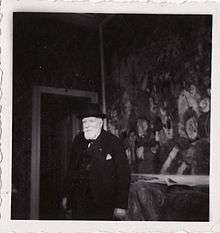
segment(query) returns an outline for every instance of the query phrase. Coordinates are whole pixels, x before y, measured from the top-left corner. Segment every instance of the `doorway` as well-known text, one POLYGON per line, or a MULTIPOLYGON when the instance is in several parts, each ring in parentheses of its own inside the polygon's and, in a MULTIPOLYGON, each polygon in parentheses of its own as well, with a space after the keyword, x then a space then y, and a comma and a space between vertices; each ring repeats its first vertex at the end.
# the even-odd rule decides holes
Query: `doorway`
POLYGON ((93 92, 89 92, 46 87, 35 87, 33 97, 32 126, 32 151, 31 174, 31 214, 30 219, 56 220, 63 219, 61 204, 63 183, 68 167, 70 156, 70 150, 73 138, 81 130, 81 123, 77 117, 79 110, 83 108, 84 103, 92 102, 97 103, 97 94, 93 92))
POLYGON ((89 102, 89 98, 67 96, 51 94, 42 94, 41 99, 41 127, 40 170, 40 219, 61 219, 63 218, 61 206, 64 178, 66 176, 71 154, 70 155, 72 141, 75 136, 81 129, 81 123, 77 117, 78 112, 85 102, 89 102))

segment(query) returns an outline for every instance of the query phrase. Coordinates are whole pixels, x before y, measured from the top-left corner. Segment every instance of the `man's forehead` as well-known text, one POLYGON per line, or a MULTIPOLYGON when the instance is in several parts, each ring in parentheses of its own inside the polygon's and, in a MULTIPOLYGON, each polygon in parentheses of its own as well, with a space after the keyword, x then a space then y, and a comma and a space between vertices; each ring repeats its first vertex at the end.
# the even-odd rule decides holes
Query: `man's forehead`
POLYGON ((82 119, 82 122, 91 121, 97 121, 102 120, 102 119, 98 117, 94 117, 93 116, 89 117, 86 117, 82 119))

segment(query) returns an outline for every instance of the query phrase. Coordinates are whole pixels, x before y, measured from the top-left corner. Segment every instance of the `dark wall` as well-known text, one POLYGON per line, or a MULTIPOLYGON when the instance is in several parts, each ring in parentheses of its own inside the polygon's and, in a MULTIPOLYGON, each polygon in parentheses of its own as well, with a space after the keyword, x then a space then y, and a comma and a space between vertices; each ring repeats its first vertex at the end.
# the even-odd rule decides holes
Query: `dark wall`
POLYGON ((14 13, 13 22, 13 156, 12 179, 14 190, 12 205, 12 218, 19 219, 28 219, 30 211, 30 173, 31 145, 32 89, 34 85, 48 86, 52 87, 95 91, 100 95, 101 84, 100 73, 99 40, 97 29, 82 27, 70 21, 62 21, 62 13, 57 18, 57 14, 33 13, 14 13))

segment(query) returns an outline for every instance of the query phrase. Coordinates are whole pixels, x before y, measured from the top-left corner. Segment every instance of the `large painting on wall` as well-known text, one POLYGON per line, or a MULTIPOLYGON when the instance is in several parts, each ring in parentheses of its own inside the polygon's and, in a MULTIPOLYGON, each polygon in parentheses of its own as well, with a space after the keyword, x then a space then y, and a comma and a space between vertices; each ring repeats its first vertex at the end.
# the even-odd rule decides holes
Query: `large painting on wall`
POLYGON ((109 116, 108 123, 108 129, 120 138, 125 147, 132 175, 132 181, 130 190, 129 219, 138 220, 209 221, 209 179, 210 157, 210 112, 211 90, 211 62, 212 40, 212 15, 144 15, 124 14, 113 17, 111 21, 105 24, 103 28, 105 51, 106 92, 107 110, 109 116))
POLYGON ((106 77, 108 113, 110 117, 108 123, 109 130, 120 137, 125 144, 126 152, 130 162, 132 173, 166 174, 209 175, 209 148, 210 126, 211 48, 212 18, 210 15, 118 15, 106 24, 104 28, 106 77))

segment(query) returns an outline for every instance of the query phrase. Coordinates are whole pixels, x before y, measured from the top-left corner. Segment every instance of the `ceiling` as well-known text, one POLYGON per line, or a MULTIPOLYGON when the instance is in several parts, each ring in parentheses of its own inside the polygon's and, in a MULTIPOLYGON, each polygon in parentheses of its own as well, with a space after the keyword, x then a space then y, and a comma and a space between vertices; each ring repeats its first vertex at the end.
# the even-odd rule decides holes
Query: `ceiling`
MULTIPOLYGON (((39 19, 47 20, 58 21, 69 24, 73 24, 84 28, 87 30, 98 30, 100 24, 106 19, 113 16, 112 14, 105 14, 81 13, 55 13, 49 12, 51 13, 45 12, 46 13, 40 12, 18 12, 20 13, 15 12, 16 16, 20 15, 23 22, 25 16, 26 17, 28 22, 31 16, 32 19, 33 17, 39 19)), ((18 20, 18 17, 16 17, 16 20, 18 20)))

